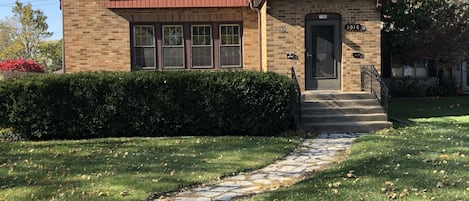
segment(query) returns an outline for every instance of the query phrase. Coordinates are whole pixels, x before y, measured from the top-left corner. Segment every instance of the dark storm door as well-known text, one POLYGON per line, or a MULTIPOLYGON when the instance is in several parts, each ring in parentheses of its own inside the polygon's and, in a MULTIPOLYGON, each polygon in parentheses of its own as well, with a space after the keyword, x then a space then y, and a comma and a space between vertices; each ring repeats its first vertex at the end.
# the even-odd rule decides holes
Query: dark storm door
POLYGON ((305 70, 305 81, 307 90, 340 90, 341 86, 340 73, 341 69, 340 65, 341 61, 341 48, 339 20, 307 20, 306 23, 305 43, 306 41, 305 70))

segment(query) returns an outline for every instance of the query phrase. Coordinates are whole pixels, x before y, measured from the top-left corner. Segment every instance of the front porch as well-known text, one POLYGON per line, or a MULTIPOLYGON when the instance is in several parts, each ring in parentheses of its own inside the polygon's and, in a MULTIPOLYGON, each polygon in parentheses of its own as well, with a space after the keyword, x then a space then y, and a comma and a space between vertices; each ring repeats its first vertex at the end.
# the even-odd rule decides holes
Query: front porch
POLYGON ((358 132, 370 132, 392 127, 392 123, 388 119, 388 89, 373 65, 361 66, 361 91, 357 92, 345 92, 341 90, 306 90, 301 92, 298 80, 294 68, 291 69, 293 82, 296 84, 297 100, 299 106, 296 120, 297 126, 301 129, 320 133, 339 132, 355 133, 358 132))
POLYGON ((368 92, 352 92, 330 91, 305 91, 302 93, 301 112, 301 129, 311 131, 323 133, 332 132, 370 132, 391 127, 392 123, 388 121, 388 117, 383 108, 373 94, 368 92))

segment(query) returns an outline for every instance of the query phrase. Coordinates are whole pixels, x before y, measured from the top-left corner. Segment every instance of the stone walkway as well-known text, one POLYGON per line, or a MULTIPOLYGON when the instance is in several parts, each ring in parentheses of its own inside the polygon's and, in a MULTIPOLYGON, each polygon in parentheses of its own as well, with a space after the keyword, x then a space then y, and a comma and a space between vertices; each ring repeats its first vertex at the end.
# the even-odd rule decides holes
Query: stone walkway
POLYGON ((334 161, 337 152, 348 149, 357 135, 349 134, 323 134, 314 139, 307 139, 296 149, 282 160, 280 160, 261 169, 231 177, 225 178, 217 183, 210 186, 201 186, 189 190, 175 193, 169 197, 156 199, 155 201, 222 201, 245 197, 256 194, 277 189, 281 187, 289 186, 303 179, 307 176, 323 168, 334 161))

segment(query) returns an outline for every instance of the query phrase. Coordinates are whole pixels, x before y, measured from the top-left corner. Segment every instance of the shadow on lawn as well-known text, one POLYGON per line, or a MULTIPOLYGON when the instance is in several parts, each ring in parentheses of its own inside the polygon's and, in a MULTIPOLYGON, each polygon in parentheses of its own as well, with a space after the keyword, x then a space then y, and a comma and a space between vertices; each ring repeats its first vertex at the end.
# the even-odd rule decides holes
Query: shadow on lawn
POLYGON ((408 98, 392 98, 389 107, 389 113, 391 118, 403 121, 404 122, 412 122, 412 119, 421 118, 441 117, 450 116, 462 116, 469 115, 469 96, 460 96, 456 97, 430 97, 408 98))

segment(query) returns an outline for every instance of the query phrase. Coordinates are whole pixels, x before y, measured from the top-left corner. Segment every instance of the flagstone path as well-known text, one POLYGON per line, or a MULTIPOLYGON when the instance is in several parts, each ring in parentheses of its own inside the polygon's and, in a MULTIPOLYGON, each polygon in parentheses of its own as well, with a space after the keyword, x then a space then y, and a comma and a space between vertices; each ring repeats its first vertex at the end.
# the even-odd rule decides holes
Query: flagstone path
POLYGON ((214 184, 207 186, 202 186, 172 194, 167 197, 162 197, 153 201, 225 201, 245 197, 252 195, 277 189, 280 187, 287 187, 303 179, 307 176, 323 168, 336 160, 336 153, 339 151, 347 150, 358 135, 350 134, 322 134, 313 139, 305 139, 300 146, 282 160, 280 160, 261 169, 231 177, 225 178, 214 184))

